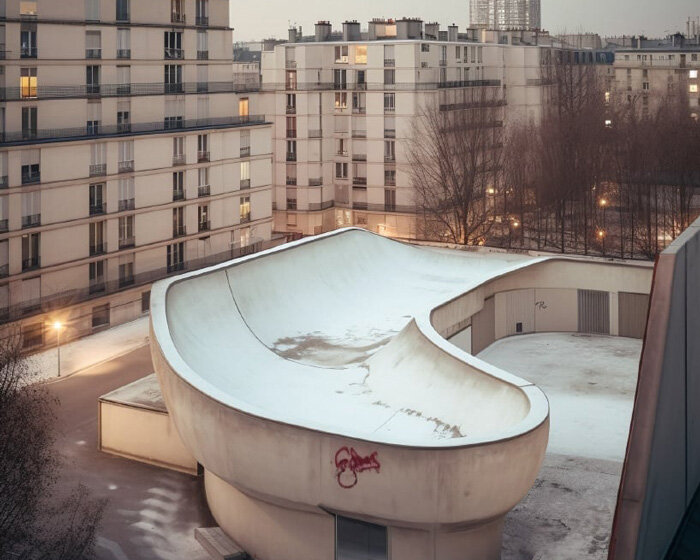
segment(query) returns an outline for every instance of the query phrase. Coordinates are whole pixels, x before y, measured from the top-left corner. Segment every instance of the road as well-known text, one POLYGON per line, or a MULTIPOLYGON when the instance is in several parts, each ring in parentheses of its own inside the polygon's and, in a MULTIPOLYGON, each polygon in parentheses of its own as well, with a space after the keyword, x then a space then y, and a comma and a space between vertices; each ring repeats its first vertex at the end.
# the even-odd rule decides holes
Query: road
POLYGON ((148 345, 130 353, 88 369, 70 377, 48 384, 49 392, 60 400, 57 410, 59 434, 57 444, 66 461, 60 483, 61 491, 73 487, 80 483, 91 489, 94 496, 109 500, 98 535, 98 556, 99 560, 182 559, 204 560, 208 558, 193 537, 194 528, 214 525, 205 502, 201 479, 112 456, 97 451, 97 421, 98 397, 154 372, 148 345))

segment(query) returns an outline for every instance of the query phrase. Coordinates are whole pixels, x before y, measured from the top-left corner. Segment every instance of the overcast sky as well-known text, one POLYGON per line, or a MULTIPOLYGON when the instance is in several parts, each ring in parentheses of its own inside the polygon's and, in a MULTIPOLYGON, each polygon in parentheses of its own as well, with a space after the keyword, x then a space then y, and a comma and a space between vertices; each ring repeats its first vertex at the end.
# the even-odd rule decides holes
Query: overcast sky
MULTIPOLYGON (((443 27, 454 22, 464 29, 469 23, 468 0, 434 0, 430 3, 423 0, 354 0, 350 2, 334 0, 261 0, 254 2, 247 0, 231 0, 231 25, 235 28, 234 37, 236 41, 254 40, 273 36, 280 38, 286 37, 289 23, 303 26, 305 34, 312 34, 314 22, 320 19, 330 20, 337 29, 345 19, 358 19, 366 28, 366 22, 373 17, 390 17, 419 16, 425 21, 431 20, 439 21, 443 27)), ((602 36, 643 33, 649 36, 661 36, 669 32, 684 31, 687 16, 700 16, 700 3, 696 0, 541 0, 543 26, 553 33, 589 31, 598 33, 602 36)))

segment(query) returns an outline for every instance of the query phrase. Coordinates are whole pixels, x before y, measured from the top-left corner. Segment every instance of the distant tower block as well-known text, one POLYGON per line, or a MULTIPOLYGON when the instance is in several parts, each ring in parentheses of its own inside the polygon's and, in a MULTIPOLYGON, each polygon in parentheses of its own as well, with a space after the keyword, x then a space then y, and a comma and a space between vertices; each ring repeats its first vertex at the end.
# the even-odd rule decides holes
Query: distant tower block
POLYGON ((470 0, 470 17, 471 27, 499 30, 534 30, 541 29, 541 13, 540 0, 470 0))

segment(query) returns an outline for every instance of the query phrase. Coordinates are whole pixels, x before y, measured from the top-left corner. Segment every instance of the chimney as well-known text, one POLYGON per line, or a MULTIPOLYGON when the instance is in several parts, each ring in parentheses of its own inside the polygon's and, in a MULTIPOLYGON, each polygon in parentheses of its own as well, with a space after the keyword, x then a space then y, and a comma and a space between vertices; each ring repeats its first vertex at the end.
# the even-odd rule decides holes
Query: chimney
POLYGON ((439 23, 426 23, 424 27, 424 38, 427 40, 439 40, 439 23))
POLYGON ((288 42, 291 43, 296 43, 297 41, 297 29, 295 28, 290 28, 288 32, 288 42))
POLYGON ((358 21, 354 20, 355 21, 347 21, 343 23, 343 41, 357 41, 361 40, 361 30, 360 25, 358 21))
POLYGON ((406 40, 423 39, 423 22, 419 19, 403 18, 396 21, 397 27, 397 39, 402 40, 406 40))
POLYGON ((369 22, 368 27, 368 41, 373 41, 382 38, 386 37, 386 20, 380 19, 375 18, 369 22))
POLYGON ((332 27, 329 21, 318 21, 315 26, 315 42, 324 42, 329 40, 332 32, 332 27))
POLYGON ((458 41, 459 33, 459 29, 457 25, 453 24, 449 26, 448 27, 448 41, 453 42, 454 42, 458 41))

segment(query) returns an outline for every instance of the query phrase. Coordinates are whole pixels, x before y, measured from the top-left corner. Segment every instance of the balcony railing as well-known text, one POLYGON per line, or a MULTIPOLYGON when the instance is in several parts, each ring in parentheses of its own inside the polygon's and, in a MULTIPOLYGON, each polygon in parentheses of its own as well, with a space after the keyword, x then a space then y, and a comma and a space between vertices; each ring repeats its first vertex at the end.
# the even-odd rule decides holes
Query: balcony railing
POLYGON ((241 190, 245 189, 249 189, 251 185, 251 180, 249 179, 241 179, 240 182, 240 188, 241 190))
MULTIPOLYGON (((144 123, 132 123, 130 134, 134 135, 154 133, 177 130, 216 128, 224 128, 262 124, 266 121, 264 116, 251 115, 242 117, 238 116, 187 120, 183 119, 164 121, 144 123)), ((87 135, 85 126, 76 128, 50 129, 38 130, 35 136, 28 140, 22 132, 12 132, 0 133, 0 143, 34 143, 33 140, 47 140, 62 141, 67 139, 93 137, 95 135, 87 135)), ((104 125, 99 127, 99 137, 114 136, 124 134, 118 130, 120 125, 104 125)), ((106 171, 100 174, 105 175, 106 171)))
POLYGON ((101 84, 91 83, 93 84, 87 84, 86 87, 86 94, 88 97, 92 97, 99 96, 101 92, 101 84))
POLYGON ((119 248, 120 250, 134 247, 135 245, 135 236, 131 236, 127 237, 124 237, 119 239, 119 248))
POLYGON ((7 219, 0 219, 0 233, 4 233, 8 231, 9 231, 9 220, 7 219))
POLYGON ((353 130, 352 133, 352 137, 355 138, 366 138, 367 136, 367 131, 365 130, 353 130))
POLYGON ((363 185, 363 186, 367 185, 367 177, 354 177, 353 180, 353 184, 358 185, 363 185))
POLYGON ((104 176, 107 174, 107 164, 92 164, 89 168, 89 177, 104 176))
POLYGON ((133 172, 134 170, 134 160, 128 160, 126 161, 122 161, 118 162, 118 172, 120 173, 124 173, 133 172))
POLYGON ((90 204, 90 206, 89 210, 90 216, 99 215, 105 214, 107 210, 107 204, 105 203, 92 203, 94 204, 90 204))
POLYGON ((38 50, 37 47, 31 47, 23 46, 20 50, 20 57, 23 58, 37 58, 38 54, 38 50))
POLYGON ((297 138, 297 130, 295 129, 288 129, 286 133, 286 137, 289 138, 293 138, 291 139, 297 138))
POLYGON ((296 162, 297 160, 297 156, 296 152, 287 152, 286 155, 286 161, 289 162, 296 162))
POLYGON ((98 244, 94 244, 90 245, 90 256, 94 256, 101 255, 107 252, 107 247, 106 243, 100 243, 98 244))
POLYGON ((286 114, 290 115, 291 114, 296 114, 296 107, 294 106, 287 106, 286 109, 286 114))
POLYGON ((286 209, 289 210, 293 210, 293 211, 297 210, 297 199, 288 198, 286 201, 286 209))
POLYGON ((106 284, 104 278, 97 278, 99 279, 90 280, 89 287, 89 293, 92 294, 100 293, 106 291, 106 284))
POLYGON ((131 49, 117 49, 117 58, 120 59, 130 59, 131 57, 131 49))
POLYGON ((186 16, 184 13, 176 12, 172 12, 171 15, 171 23, 180 24, 185 24, 186 22, 186 16))
MULTIPOLYGON (((441 83, 437 81, 425 82, 399 82, 391 84, 387 84, 382 82, 366 82, 355 84, 352 89, 360 90, 381 91, 389 90, 394 91, 411 91, 415 90, 422 91, 449 88, 492 87, 497 87, 501 86, 500 80, 468 80, 464 81, 449 81, 441 83)), ((346 84, 335 84, 332 82, 321 82, 313 81, 311 82, 296 82, 293 88, 289 88, 289 84, 269 82, 262 85, 261 89, 264 91, 276 91, 284 89, 299 91, 326 91, 342 89, 348 89, 346 84)))
POLYGON ((41 177, 40 173, 30 173, 32 172, 27 173, 23 172, 22 175, 22 183, 23 185, 39 183, 41 181, 41 177))
POLYGON ((242 146, 240 149, 240 157, 249 157, 251 154, 251 150, 250 146, 242 146))
POLYGON ((177 263, 168 264, 167 269, 168 274, 173 274, 171 273, 179 272, 185 270, 186 266, 184 262, 175 262, 177 263))
POLYGON ((41 225, 41 214, 36 214, 32 215, 22 216, 22 228, 30 228, 37 227, 41 225))
POLYGON ((240 217, 240 223, 242 224, 251 222, 251 214, 249 213, 245 213, 247 214, 242 214, 240 217))
POLYGON ((186 155, 184 154, 174 154, 172 160, 172 165, 177 166, 186 164, 186 155))
POLYGON ((289 186, 296 186, 297 184, 297 178, 295 177, 287 177, 286 180, 286 185, 289 186))
POLYGON ((4 277, 2 278, 9 276, 9 264, 3 264, 5 265, 0 265, 0 277, 4 277))
POLYGON ((198 163, 207 162, 211 161, 210 160, 210 152, 208 151, 198 151, 198 163))
POLYGON ((211 192, 211 190, 210 185, 203 185, 198 187, 198 197, 206 197, 210 196, 211 192))
POLYGON ((385 129, 384 133, 384 137, 387 138, 396 138, 396 130, 394 129, 385 129))
POLYGON ((119 281, 119 288, 124 288, 135 285, 135 278, 133 274, 128 274, 130 275, 120 276, 119 281))
POLYGON ((198 224, 198 232, 207 232, 211 230, 211 222, 209 221, 200 221, 198 224))
POLYGON ((175 48, 164 48, 164 59, 168 60, 172 60, 176 59, 178 60, 184 58, 184 50, 175 48))
POLYGON ((135 201, 134 197, 129 199, 123 199, 118 201, 118 211, 120 212, 131 211, 135 209, 135 201))
POLYGON ((208 60, 209 58, 209 51, 207 50, 198 50, 197 53, 197 59, 200 60, 208 60))
POLYGON ((126 134, 131 132, 131 123, 129 122, 122 122, 117 124, 117 133, 122 134, 126 134))
POLYGON ((7 189, 9 186, 9 180, 7 175, 3 175, 5 176, 0 176, 0 189, 7 189))
POLYGON ((337 156, 343 157, 347 157, 348 155, 348 151, 346 150, 338 150, 336 153, 337 156))
POLYGON ((385 186, 396 186, 396 178, 394 177, 385 177, 385 181, 384 182, 385 186))
POLYGON ((165 89, 164 94, 180 94, 184 93, 184 83, 164 83, 165 89))
POLYGON ((173 238, 185 236, 187 235, 186 226, 184 225, 176 225, 174 226, 173 227, 173 238))
POLYGON ((100 49, 86 49, 86 51, 85 55, 86 59, 98 59, 102 58, 102 50, 100 49))
POLYGON ((209 24, 209 17, 207 16, 196 16, 196 26, 208 26, 209 24))
POLYGON ((396 159, 394 155, 385 155, 384 158, 384 162, 387 163, 393 163, 397 160, 396 159))
POLYGON ((394 67, 395 65, 395 59, 384 59, 384 66, 387 67, 394 67))
POLYGON ((322 186, 323 182, 322 178, 310 178, 308 182, 309 186, 315 187, 322 186))
POLYGON ((366 107, 353 107, 353 114, 366 114, 366 107))
POLYGON ((173 193, 173 201, 181 201, 185 199, 185 194, 184 190, 174 190, 173 193))
POLYGON ((366 162, 367 160, 367 155, 365 154, 353 154, 352 159, 354 161, 362 162, 366 162))
POLYGON ((37 256, 23 259, 22 264, 22 270, 25 271, 33 270, 39 268, 40 268, 40 257, 37 256))
POLYGON ((327 201, 318 203, 309 203, 308 206, 308 210, 310 211, 314 211, 325 210, 333 207, 334 205, 334 200, 329 200, 331 201, 327 201))

